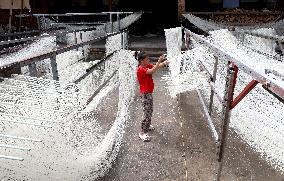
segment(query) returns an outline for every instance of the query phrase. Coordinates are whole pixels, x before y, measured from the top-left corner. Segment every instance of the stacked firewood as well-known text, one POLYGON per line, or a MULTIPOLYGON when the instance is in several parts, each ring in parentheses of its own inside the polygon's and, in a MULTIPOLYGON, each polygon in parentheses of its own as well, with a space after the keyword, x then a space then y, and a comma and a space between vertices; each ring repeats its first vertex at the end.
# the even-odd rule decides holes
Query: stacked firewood
POLYGON ((229 24, 252 24, 267 23, 271 22, 276 21, 282 18, 282 12, 276 11, 267 11, 247 10, 239 9, 235 9, 233 10, 229 10, 222 12, 214 14, 213 19, 215 21, 220 23, 229 24))

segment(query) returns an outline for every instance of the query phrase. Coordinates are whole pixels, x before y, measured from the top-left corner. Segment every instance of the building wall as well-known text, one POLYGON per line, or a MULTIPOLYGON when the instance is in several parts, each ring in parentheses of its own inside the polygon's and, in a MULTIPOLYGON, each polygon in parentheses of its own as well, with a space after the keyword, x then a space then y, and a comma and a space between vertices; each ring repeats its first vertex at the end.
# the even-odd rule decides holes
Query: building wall
POLYGON ((239 8, 240 4, 240 0, 223 0, 223 8, 239 8))
POLYGON ((182 15, 185 11, 185 0, 178 0, 178 19, 181 20, 182 19, 182 15))
MULTIPOLYGON (((23 8, 22 13, 25 14, 29 13, 29 12, 32 7, 31 4, 32 6, 33 1, 42 2, 48 1, 46 0, 13 0, 12 13, 11 23, 12 27, 12 32, 20 30, 19 29, 20 23, 20 19, 15 16, 15 15, 19 15, 21 12, 21 8, 22 4, 21 4, 23 1, 23 8)), ((0 33, 3 33, 8 32, 8 28, 10 13, 11 4, 11 0, 0 0, 0 33)), ((37 24, 35 19, 33 18, 22 18, 22 23, 21 21, 22 28, 26 29, 33 29, 37 28, 37 24)), ((35 10, 37 9, 35 8, 32 9, 35 10)), ((36 11, 32 12, 34 13, 36 11)))
MULTIPOLYGON (((0 0, 0 9, 10 9, 11 7, 11 1, 13 1, 13 4, 12 9, 21 9, 21 6, 22 0, 0 0)), ((23 0, 23 8, 26 9, 30 9, 31 7, 30 8, 30 4, 29 0, 23 0)))
POLYGON ((265 8, 272 10, 275 9, 284 10, 284 0, 185 0, 185 6, 186 11, 196 12, 197 11, 214 11, 221 10, 225 8, 234 8, 253 9, 257 9, 261 10, 265 8))
POLYGON ((277 0, 276 5, 276 9, 284 11, 284 1, 282 0, 277 0))

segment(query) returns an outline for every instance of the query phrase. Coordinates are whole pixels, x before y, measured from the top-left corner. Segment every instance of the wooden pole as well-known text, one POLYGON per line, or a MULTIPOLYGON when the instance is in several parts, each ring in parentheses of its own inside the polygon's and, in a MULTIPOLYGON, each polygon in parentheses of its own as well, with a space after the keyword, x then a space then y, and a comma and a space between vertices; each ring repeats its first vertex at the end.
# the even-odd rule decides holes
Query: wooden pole
POLYGON ((228 62, 227 71, 226 84, 225 88, 225 92, 223 100, 227 100, 223 106, 222 111, 222 123, 220 137, 221 135, 220 142, 217 147, 217 160, 215 176, 214 181, 221 181, 221 176, 223 164, 223 160, 225 151, 225 147, 226 147, 229 129, 230 118, 231 112, 230 108, 233 100, 234 91, 236 83, 237 78, 238 68, 230 62, 228 62))
MULTIPOLYGON (((212 82, 215 83, 217 74, 218 64, 218 58, 219 57, 215 56, 215 60, 213 73, 212 82)), ((211 92, 209 104, 209 115, 212 115, 213 103, 214 91, 212 87, 211 88, 211 92)))
POLYGON ((185 0, 178 0, 178 20, 180 21, 182 19, 182 15, 185 11, 185 0))
POLYGON ((111 13, 112 10, 112 0, 108 0, 108 8, 111 13))
MULTIPOLYGON (((24 2, 23 1, 25 0, 21 0, 21 7, 20 14, 21 16, 23 13, 23 4, 24 2)), ((20 20, 19 25, 19 32, 21 32, 22 22, 22 18, 20 15, 20 19, 19 22, 20 20)))
POLYGON ((9 21, 9 27, 8 32, 11 33, 12 27, 12 20, 13 6, 13 0, 11 0, 10 8, 9 21))

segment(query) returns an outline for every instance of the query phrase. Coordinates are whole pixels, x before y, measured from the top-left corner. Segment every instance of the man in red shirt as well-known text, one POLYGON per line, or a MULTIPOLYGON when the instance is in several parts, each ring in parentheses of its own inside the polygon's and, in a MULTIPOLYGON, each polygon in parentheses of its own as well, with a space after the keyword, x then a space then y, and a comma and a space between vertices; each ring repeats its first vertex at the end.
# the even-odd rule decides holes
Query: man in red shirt
POLYGON ((164 66, 167 65, 168 61, 163 61, 166 60, 164 56, 160 56, 157 63, 154 65, 150 64, 149 56, 145 52, 141 52, 136 55, 136 58, 139 62, 139 66, 137 69, 137 77, 140 87, 140 93, 142 101, 142 105, 143 109, 144 117, 141 124, 141 132, 139 133, 139 137, 144 141, 150 141, 151 139, 149 135, 148 137, 148 132, 154 129, 154 128, 151 124, 151 119, 153 111, 153 99, 152 95, 154 88, 154 83, 152 78, 152 74, 156 72, 159 68, 164 66))

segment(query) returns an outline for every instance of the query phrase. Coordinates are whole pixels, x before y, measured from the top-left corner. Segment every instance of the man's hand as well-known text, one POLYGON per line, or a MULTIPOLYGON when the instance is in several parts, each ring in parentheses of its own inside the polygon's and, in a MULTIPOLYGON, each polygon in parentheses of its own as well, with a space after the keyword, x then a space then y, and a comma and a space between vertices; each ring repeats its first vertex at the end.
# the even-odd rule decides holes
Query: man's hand
POLYGON ((169 61, 166 61, 166 59, 164 55, 161 55, 158 60, 158 61, 155 66, 151 69, 147 70, 146 74, 152 74, 156 72, 157 70, 158 69, 166 65, 165 62, 167 63, 169 61))
POLYGON ((163 55, 159 57, 158 63, 159 68, 163 67, 169 64, 169 62, 164 55, 163 55), (159 61, 160 59, 161 61, 160 63, 159 61))
POLYGON ((167 60, 166 59, 163 63, 165 64, 163 65, 168 65, 170 62, 167 60))
POLYGON ((158 62, 159 64, 163 62, 165 60, 166 60, 165 56, 163 55, 161 55, 158 60, 158 62))

